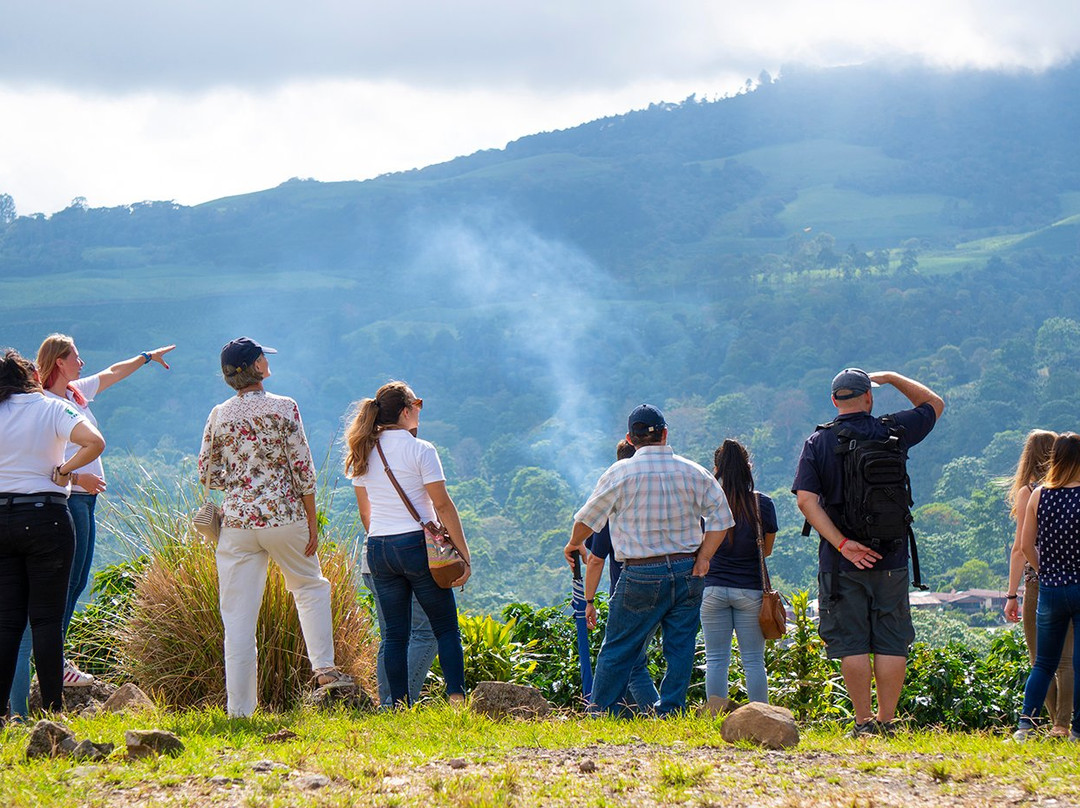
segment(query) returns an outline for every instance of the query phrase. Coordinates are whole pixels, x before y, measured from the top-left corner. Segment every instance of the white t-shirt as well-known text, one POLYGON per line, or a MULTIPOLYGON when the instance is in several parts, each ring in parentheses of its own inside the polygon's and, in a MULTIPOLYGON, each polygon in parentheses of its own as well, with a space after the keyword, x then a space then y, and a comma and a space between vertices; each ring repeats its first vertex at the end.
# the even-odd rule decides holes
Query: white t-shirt
POLYGON ((53 469, 65 462, 64 449, 74 427, 87 419, 68 403, 39 393, 13 394, 0 405, 0 493, 57 493, 67 496, 68 488, 54 484, 51 479, 53 469))
MULTIPOLYGON (((416 438, 406 430, 394 429, 382 432, 379 439, 390 468, 399 483, 424 521, 435 520, 436 516, 433 505, 424 485, 446 479, 435 447, 429 442, 416 438)), ((386 473, 378 451, 373 449, 369 458, 367 473, 353 479, 353 486, 365 488, 371 505, 371 515, 368 536, 382 536, 406 533, 422 529, 409 513, 386 473)))
MULTIPOLYGON (((96 374, 91 376, 72 381, 69 386, 77 388, 87 401, 87 406, 81 406, 74 401, 71 391, 67 391, 67 398, 62 398, 49 391, 45 391, 47 396, 67 402, 88 421, 94 426, 98 427, 98 422, 89 407, 89 403, 93 401, 99 389, 100 383, 100 377, 96 374)), ((101 455, 82 468, 73 470, 80 473, 84 472, 93 474, 105 479, 101 455)), ((65 461, 74 456, 80 447, 76 444, 69 442, 65 450, 65 461)), ((72 492, 86 493, 85 489, 78 485, 71 483, 72 492)))

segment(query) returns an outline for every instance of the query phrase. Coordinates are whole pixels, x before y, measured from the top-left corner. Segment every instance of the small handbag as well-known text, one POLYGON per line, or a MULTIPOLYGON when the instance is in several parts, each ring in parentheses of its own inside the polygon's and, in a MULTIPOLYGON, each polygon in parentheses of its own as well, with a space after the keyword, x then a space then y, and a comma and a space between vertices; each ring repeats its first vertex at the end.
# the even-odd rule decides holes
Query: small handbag
POLYGON ((204 501, 197 510, 192 519, 192 525, 197 531, 208 539, 215 542, 219 539, 223 515, 221 507, 210 498, 210 481, 212 473, 213 443, 214 432, 212 424, 211 431, 210 452, 208 460, 204 501))
POLYGON ((752 492, 754 504, 757 530, 757 540, 762 580, 762 602, 759 614, 759 623, 764 639, 773 640, 783 637, 786 631, 786 612, 779 592, 772 589, 767 567, 765 561, 765 549, 759 499, 756 492, 752 492))
POLYGON ((375 443, 387 475, 409 513, 422 527, 426 541, 428 567, 433 579, 440 588, 447 589, 452 588, 454 582, 461 578, 470 565, 454 545, 453 540, 446 528, 437 522, 423 520, 396 479, 388 464, 380 443, 375 443))

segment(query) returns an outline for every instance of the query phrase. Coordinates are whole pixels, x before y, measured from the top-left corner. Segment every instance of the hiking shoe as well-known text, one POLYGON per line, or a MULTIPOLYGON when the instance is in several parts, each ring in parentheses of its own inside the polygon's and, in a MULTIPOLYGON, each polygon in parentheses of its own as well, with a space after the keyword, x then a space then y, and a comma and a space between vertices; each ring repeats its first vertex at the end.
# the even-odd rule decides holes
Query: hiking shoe
POLYGON ((1080 743, 1080 733, 1074 730, 1070 730, 1068 736, 1068 742, 1080 743))
POLYGON ((881 735, 880 726, 876 720, 872 718, 868 721, 864 723, 854 723, 850 734, 852 738, 858 738, 881 735))
POLYGON ((63 686, 68 687, 87 687, 93 684, 95 678, 91 675, 81 671, 71 662, 65 659, 63 671, 63 686))
POLYGON ((890 738, 894 736, 898 729, 897 723, 895 720, 883 721, 874 720, 878 728, 878 734, 882 736, 890 738))
POLYGON ((355 682, 351 676, 335 667, 315 669, 312 676, 313 684, 317 687, 351 687, 355 686, 355 682))
POLYGON ((1069 727, 1065 726, 1055 725, 1050 729, 1049 736, 1052 738, 1067 738, 1070 733, 1069 727))
POLYGON ((1020 743, 1024 742, 1034 733, 1036 728, 1033 719, 1022 716, 1019 720, 1018 725, 1018 729, 1013 733, 1012 737, 1013 741, 1020 743))

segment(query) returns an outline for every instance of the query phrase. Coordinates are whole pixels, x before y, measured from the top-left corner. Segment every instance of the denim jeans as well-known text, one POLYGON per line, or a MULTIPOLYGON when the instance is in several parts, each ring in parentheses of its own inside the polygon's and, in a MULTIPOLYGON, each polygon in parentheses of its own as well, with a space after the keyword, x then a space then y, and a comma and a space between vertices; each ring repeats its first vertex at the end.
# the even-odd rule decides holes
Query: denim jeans
POLYGON ((625 701, 637 707, 636 712, 643 713, 656 709, 660 697, 648 668, 647 656, 649 647, 655 635, 655 630, 648 635, 630 672, 625 701))
POLYGON ((369 536, 367 544, 368 563, 383 618, 381 644, 384 654, 386 675, 393 705, 408 703, 408 649, 412 623, 412 607, 413 595, 427 616, 438 646, 438 654, 448 694, 464 694, 464 663, 455 597, 452 590, 439 588, 430 574, 427 563, 427 551, 423 531, 382 536, 369 536))
MULTIPOLYGON (((1066 634, 1070 625, 1075 625, 1080 618, 1080 584, 1052 587, 1041 583, 1036 616, 1037 637, 1035 662, 1025 688, 1022 717, 1034 718, 1038 715, 1045 701, 1048 688, 1060 661, 1066 634)), ((1080 643, 1074 642, 1073 653, 1074 694, 1080 693, 1080 643)), ((1071 727, 1075 731, 1080 733, 1080 700, 1075 700, 1071 727)))
MULTIPOLYGON (((68 509, 73 521, 75 543, 67 594, 67 603, 63 623, 63 632, 65 637, 77 604, 88 582, 94 554, 96 527, 94 514, 97 494, 73 493, 68 497, 68 509)), ((28 714, 28 702, 31 680, 31 668, 30 661, 32 646, 31 632, 28 625, 24 631, 20 645, 10 698, 11 714, 24 717, 28 714)))
POLYGON ((706 696, 727 697, 729 689, 729 673, 733 632, 737 636, 740 655, 744 669, 749 700, 753 702, 768 702, 767 676, 764 661, 765 641, 758 621, 762 600, 762 590, 709 586, 704 589, 701 610, 701 622, 704 635, 706 658, 706 696))
MULTIPOLYGON (((412 602, 412 623, 407 655, 408 661, 408 692, 410 702, 414 703, 419 700, 423 685, 438 651, 438 647, 429 620, 414 595, 412 602)), ((379 699, 382 706, 392 706, 389 684, 386 674, 385 661, 385 649, 381 641, 377 657, 377 678, 379 699)), ((384 632, 385 621, 379 600, 375 593, 374 579, 370 573, 363 573, 362 577, 366 586, 373 596, 380 633, 384 632)))
POLYGON ((17 661, 18 650, 28 619, 32 629, 34 655, 37 662, 44 710, 58 711, 62 710, 63 621, 74 541, 71 518, 66 505, 31 505, 0 506, 0 704, 8 704, 17 661))
POLYGON ((662 715, 683 710, 692 672, 704 579, 691 575, 694 558, 652 564, 625 566, 610 602, 605 637, 598 657, 591 702, 593 709, 616 714, 620 712, 619 703, 628 685, 631 668, 658 624, 662 627, 663 653, 666 663, 666 672, 659 691, 657 713, 662 715))

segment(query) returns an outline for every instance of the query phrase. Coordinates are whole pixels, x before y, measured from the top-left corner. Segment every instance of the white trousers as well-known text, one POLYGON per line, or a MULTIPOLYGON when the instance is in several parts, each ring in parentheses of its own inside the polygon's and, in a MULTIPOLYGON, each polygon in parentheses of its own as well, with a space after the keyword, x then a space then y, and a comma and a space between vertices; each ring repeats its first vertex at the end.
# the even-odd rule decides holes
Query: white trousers
POLYGON ((216 551, 220 607, 224 628, 224 652, 228 715, 235 717, 251 716, 257 705, 257 664, 256 625, 264 593, 269 559, 273 559, 282 571, 287 588, 294 597, 309 659, 313 669, 334 666, 334 654, 330 583, 322 574, 317 555, 308 557, 303 554, 308 541, 307 522, 297 522, 286 526, 257 529, 222 528, 216 551))

